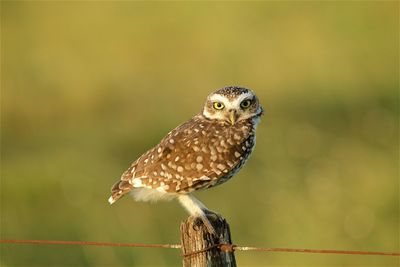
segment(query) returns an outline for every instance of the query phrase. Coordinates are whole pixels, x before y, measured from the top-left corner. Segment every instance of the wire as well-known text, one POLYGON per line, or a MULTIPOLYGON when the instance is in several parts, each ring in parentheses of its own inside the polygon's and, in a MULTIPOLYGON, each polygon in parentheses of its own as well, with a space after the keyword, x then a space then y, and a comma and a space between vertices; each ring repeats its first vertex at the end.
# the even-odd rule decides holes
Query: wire
POLYGON ((0 243, 4 243, 25 244, 37 244, 60 245, 89 245, 93 246, 124 247, 133 247, 156 248, 168 248, 177 249, 181 248, 181 245, 169 244, 151 244, 129 243, 122 243, 100 242, 78 241, 61 241, 41 240, 0 240, 0 243))
POLYGON ((360 251, 353 251, 343 250, 321 249, 304 249, 282 248, 269 248, 247 247, 234 247, 234 250, 249 251, 256 251, 277 252, 287 252, 308 253, 314 253, 335 254, 342 254, 363 255, 370 255, 391 256, 400 256, 400 252, 382 252, 360 251))
MULTIPOLYGON (((215 244, 203 249, 183 254, 184 257, 188 257, 202 253, 204 253, 212 249, 217 248, 224 252, 243 251, 250 251, 273 252, 306 253, 338 254, 363 255, 390 256, 400 256, 400 252, 383 252, 361 251, 338 250, 322 249, 304 249, 282 248, 266 248, 243 246, 238 246, 231 244, 215 244)), ((118 247, 132 247, 155 248, 182 249, 182 246, 178 244, 153 244, 131 243, 96 242, 84 241, 63 241, 41 240, 0 240, 0 243, 21 244, 52 245, 86 245, 95 246, 118 247)))

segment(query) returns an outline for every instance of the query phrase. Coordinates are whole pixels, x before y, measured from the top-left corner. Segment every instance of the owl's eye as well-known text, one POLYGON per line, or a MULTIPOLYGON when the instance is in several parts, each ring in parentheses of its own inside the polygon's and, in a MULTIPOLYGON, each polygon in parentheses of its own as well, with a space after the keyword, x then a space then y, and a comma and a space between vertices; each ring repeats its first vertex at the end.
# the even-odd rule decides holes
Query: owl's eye
POLYGON ((213 105, 214 109, 221 110, 225 107, 224 106, 222 103, 218 102, 214 102, 213 105))
POLYGON ((240 107, 243 108, 248 108, 251 104, 251 100, 247 99, 248 100, 245 100, 240 103, 240 107))

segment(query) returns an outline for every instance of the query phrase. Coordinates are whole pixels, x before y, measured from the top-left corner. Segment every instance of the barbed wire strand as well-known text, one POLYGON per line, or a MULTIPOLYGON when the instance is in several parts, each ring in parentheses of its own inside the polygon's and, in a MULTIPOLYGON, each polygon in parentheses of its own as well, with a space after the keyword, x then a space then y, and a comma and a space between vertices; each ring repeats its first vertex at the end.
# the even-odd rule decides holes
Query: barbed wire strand
POLYGON ((79 241, 63 241, 41 240, 0 240, 0 243, 4 243, 25 244, 37 244, 60 245, 83 245, 96 246, 119 247, 132 247, 155 248, 163 248, 180 249, 182 245, 172 244, 152 244, 130 243, 123 243, 101 242, 79 241))
MULTIPOLYGON (((321 249, 305 249, 283 248, 266 248, 243 246, 238 246, 231 244, 215 244, 203 249, 187 253, 182 256, 187 257, 206 252, 212 249, 217 248, 225 252, 242 251, 278 252, 301 253, 311 253, 334 254, 366 255, 387 256, 400 256, 400 252, 384 252, 362 251, 341 250, 321 249)), ((131 247, 154 248, 182 249, 182 246, 178 244, 153 244, 131 243, 96 242, 84 241, 66 241, 44 240, 0 240, 0 243, 22 244, 51 245, 86 245, 95 246, 118 247, 131 247)))
POLYGON ((335 254, 343 254, 364 255, 371 255, 392 256, 400 256, 400 252, 383 252, 361 251, 342 250, 322 249, 305 249, 283 248, 269 248, 247 247, 235 247, 234 250, 249 251, 253 251, 286 252, 308 253, 314 253, 335 254))
POLYGON ((195 255, 199 253, 202 253, 214 248, 217 247, 225 252, 242 251, 249 251, 272 252, 280 252, 303 253, 310 253, 331 254, 337 254, 360 255, 365 255, 388 256, 400 256, 400 252, 383 252, 361 251, 343 250, 321 249, 305 249, 283 248, 262 248, 258 247, 238 246, 231 244, 215 244, 211 246, 204 249, 184 254, 183 256, 187 257, 195 255))

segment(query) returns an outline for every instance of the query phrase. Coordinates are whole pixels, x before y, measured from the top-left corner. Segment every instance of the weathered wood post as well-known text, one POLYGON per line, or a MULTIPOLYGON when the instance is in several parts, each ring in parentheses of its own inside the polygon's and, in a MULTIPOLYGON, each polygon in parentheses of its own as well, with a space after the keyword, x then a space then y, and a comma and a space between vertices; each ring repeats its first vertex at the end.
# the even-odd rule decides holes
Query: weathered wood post
POLYGON ((224 218, 217 214, 213 214, 209 219, 213 225, 216 232, 215 236, 209 233, 207 229, 201 220, 201 219, 191 216, 185 221, 181 223, 181 239, 183 258, 183 267, 218 267, 223 266, 236 267, 236 263, 234 253, 232 246, 231 238, 229 226, 224 218), (223 244, 229 244, 224 246, 223 244))

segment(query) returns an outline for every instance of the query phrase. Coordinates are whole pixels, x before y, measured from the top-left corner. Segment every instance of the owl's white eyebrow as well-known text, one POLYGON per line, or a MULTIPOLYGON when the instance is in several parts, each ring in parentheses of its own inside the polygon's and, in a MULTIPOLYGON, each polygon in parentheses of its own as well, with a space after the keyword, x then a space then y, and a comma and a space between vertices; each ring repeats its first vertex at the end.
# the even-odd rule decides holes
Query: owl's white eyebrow
POLYGON ((221 95, 214 95, 209 99, 214 102, 215 101, 217 101, 223 103, 228 100, 229 102, 229 99, 221 95))
POLYGON ((225 108, 229 109, 238 107, 241 102, 246 99, 253 99, 254 95, 252 93, 248 92, 238 96, 237 98, 232 100, 232 101, 226 97, 222 95, 219 95, 217 94, 210 97, 210 100, 213 102, 217 101, 223 103, 225 106, 225 108))
POLYGON ((238 97, 237 101, 241 102, 242 101, 246 99, 253 99, 254 97, 254 95, 250 93, 246 93, 238 97))

